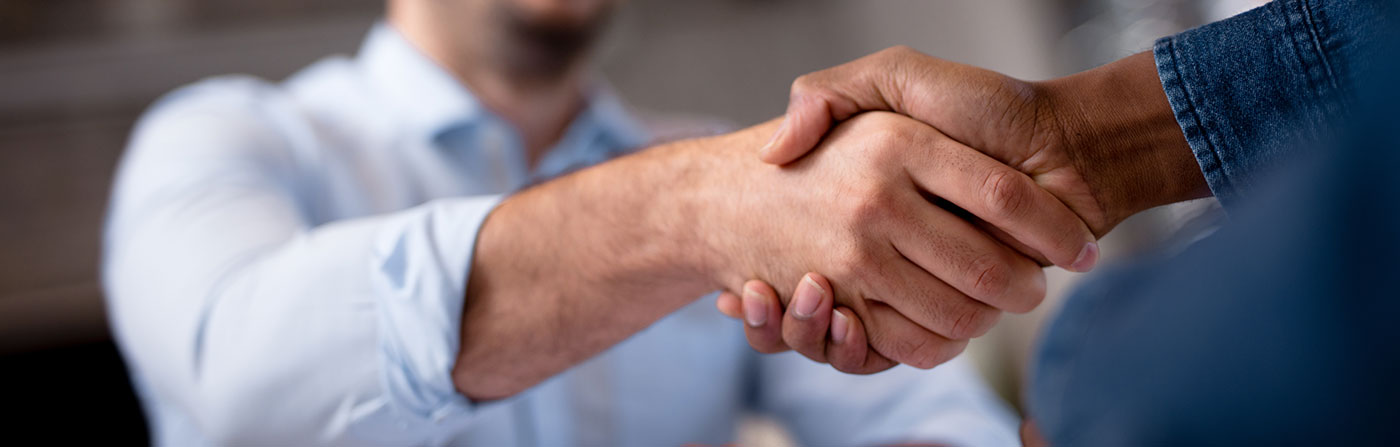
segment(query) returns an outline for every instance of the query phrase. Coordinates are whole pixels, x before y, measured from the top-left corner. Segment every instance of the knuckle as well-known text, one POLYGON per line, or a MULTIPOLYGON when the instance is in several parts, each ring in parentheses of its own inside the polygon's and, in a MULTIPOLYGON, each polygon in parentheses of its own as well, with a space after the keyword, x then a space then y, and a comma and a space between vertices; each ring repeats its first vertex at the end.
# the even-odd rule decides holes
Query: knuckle
POLYGON ((795 78, 790 87, 791 97, 796 98, 816 89, 818 85, 816 73, 808 73, 795 78))
POLYGON ((983 300, 996 298, 1006 294, 1011 287, 1012 278, 1009 266, 995 255, 985 255, 974 260, 969 266, 968 277, 974 297, 983 300))
POLYGON ((893 57, 897 58, 906 56, 917 51, 906 45, 895 45, 886 48, 880 51, 879 54, 884 57, 893 57))
POLYGON ((979 308, 974 308, 959 312, 954 320, 950 331, 949 338, 957 340, 965 340, 977 337, 983 335, 990 330, 996 321, 997 313, 991 309, 979 308))
POLYGON ((1042 303, 1046 297, 1046 293, 1044 274, 1043 270, 1037 269, 1032 277, 1028 279, 1030 286, 1026 288, 1026 292, 1011 304, 1006 310, 1017 313, 1024 313, 1032 311, 1042 303))
POLYGON ((865 165, 870 169, 876 169, 887 173, 897 168, 902 169, 908 162, 910 147, 918 142, 920 137, 903 117, 884 112, 869 112, 859 116, 864 119, 860 124, 862 128, 856 129, 863 139, 861 148, 862 158, 866 160, 865 165))
POLYGON ((928 364, 925 369, 932 368, 947 362, 955 358, 962 353, 966 346, 966 342, 952 342, 941 344, 939 351, 930 359, 928 364))
POLYGON ((841 257, 837 264, 836 269, 839 278, 863 278, 868 277, 878 270, 877 264, 875 256, 871 254, 869 250, 863 248, 863 244, 853 244, 841 257))
POLYGON ((988 175, 984 180, 982 189, 987 211, 993 219, 1002 220, 1021 215, 1028 206, 1031 198, 1031 193, 1020 174, 1006 169, 999 169, 988 175))
POLYGON ((921 369, 931 369, 950 360, 962 352, 965 342, 945 340, 931 334, 912 340, 903 340, 896 345, 896 361, 921 369))
POLYGON ((877 183, 871 183, 864 187, 857 193, 849 195, 847 206, 847 216, 851 223, 856 229, 869 228, 870 224, 878 223, 894 217, 895 209, 893 195, 890 190, 877 183))
POLYGON ((917 136, 916 132, 911 120, 896 114, 887 112, 872 113, 870 119, 880 127, 879 138, 882 148, 889 150, 902 150, 908 147, 917 136))
POLYGON ((890 112, 880 111, 868 111, 850 118, 847 122, 854 132, 859 134, 862 140, 867 146, 882 149, 893 149, 907 147, 910 139, 914 134, 911 124, 912 120, 890 112))
POLYGON ((918 363, 910 365, 920 369, 931 369, 940 365, 955 357, 962 350, 954 344, 949 342, 937 342, 929 345, 918 363))
POLYGON ((896 349, 898 360, 911 366, 926 369, 936 365, 934 362, 938 356, 937 342, 931 335, 908 340, 902 340, 896 344, 896 349))

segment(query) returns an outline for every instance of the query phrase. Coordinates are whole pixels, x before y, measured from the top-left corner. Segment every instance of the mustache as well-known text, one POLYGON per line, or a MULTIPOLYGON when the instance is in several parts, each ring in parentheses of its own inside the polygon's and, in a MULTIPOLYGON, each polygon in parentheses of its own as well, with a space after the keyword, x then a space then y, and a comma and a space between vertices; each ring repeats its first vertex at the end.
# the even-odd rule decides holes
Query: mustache
POLYGON ((516 75, 536 79, 549 80, 561 76, 585 55, 602 34, 612 15, 612 5, 605 6, 583 20, 574 20, 536 17, 503 1, 496 11, 497 20, 504 28, 505 44, 497 47, 501 57, 516 75))

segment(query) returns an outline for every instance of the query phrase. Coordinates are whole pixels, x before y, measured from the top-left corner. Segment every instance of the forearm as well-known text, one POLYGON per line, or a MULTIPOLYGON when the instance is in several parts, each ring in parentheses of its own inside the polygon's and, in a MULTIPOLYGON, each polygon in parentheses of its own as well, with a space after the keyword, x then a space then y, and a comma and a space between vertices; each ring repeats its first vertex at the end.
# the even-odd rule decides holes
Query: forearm
POLYGON ((700 296, 720 287, 707 271, 711 254, 696 229, 703 216, 705 174, 716 161, 713 152, 741 143, 733 135, 669 144, 576 173, 531 189, 505 201, 487 220, 480 232, 467 291, 460 355, 453 373, 459 390, 473 399, 494 399, 517 393, 612 346, 700 296))
POLYGON ((1151 207, 1214 194, 1227 204, 1250 189, 1258 177, 1322 135, 1345 114, 1355 71, 1369 60, 1379 30, 1380 2, 1365 0, 1311 2, 1280 0, 1244 14, 1160 40, 1154 49, 1077 75, 1044 83, 1070 121, 1068 138, 1107 199, 1131 213, 1151 207))

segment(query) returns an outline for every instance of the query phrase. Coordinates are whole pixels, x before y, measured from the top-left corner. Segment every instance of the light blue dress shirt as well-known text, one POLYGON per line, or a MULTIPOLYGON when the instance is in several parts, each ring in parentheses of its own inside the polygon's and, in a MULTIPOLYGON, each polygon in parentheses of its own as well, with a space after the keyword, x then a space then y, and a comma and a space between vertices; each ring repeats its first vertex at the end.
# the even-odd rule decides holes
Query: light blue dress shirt
POLYGON ((387 25, 374 28, 357 57, 325 59, 278 84, 236 75, 207 80, 172 93, 154 105, 138 124, 119 169, 106 228, 103 275, 113 329, 131 369, 159 445, 268 444, 410 445, 414 444, 658 446, 732 441, 735 424, 746 410, 769 414, 781 421, 805 445, 841 445, 914 440, 981 446, 1016 445, 1012 417, 962 359, 927 372, 901 367, 875 376, 849 376, 794 355, 761 356, 748 349, 740 325, 713 311, 713 297, 705 297, 587 362, 510 399, 476 404, 455 391, 450 375, 457 350, 463 296, 478 227, 504 193, 638 148, 669 125, 639 122, 607 89, 599 88, 558 145, 532 170, 526 164, 518 137, 506 123, 483 108, 465 88, 387 25))

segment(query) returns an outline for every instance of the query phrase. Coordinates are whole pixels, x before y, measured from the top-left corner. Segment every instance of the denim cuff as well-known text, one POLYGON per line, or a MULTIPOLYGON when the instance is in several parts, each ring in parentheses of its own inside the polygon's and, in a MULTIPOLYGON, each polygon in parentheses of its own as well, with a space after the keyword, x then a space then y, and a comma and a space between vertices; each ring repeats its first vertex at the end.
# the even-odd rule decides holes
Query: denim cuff
MULTIPOLYGON (((1356 13, 1360 7, 1321 5, 1315 0, 1278 0, 1243 14, 1159 40, 1153 49, 1159 76, 1175 116, 1215 196, 1228 207, 1249 190, 1269 167, 1289 157, 1307 140, 1316 139, 1340 113, 1346 77, 1341 73, 1348 65, 1351 45, 1362 29, 1351 22, 1367 20, 1356 13)), ((1334 2, 1360 4, 1366 1, 1334 2)))

